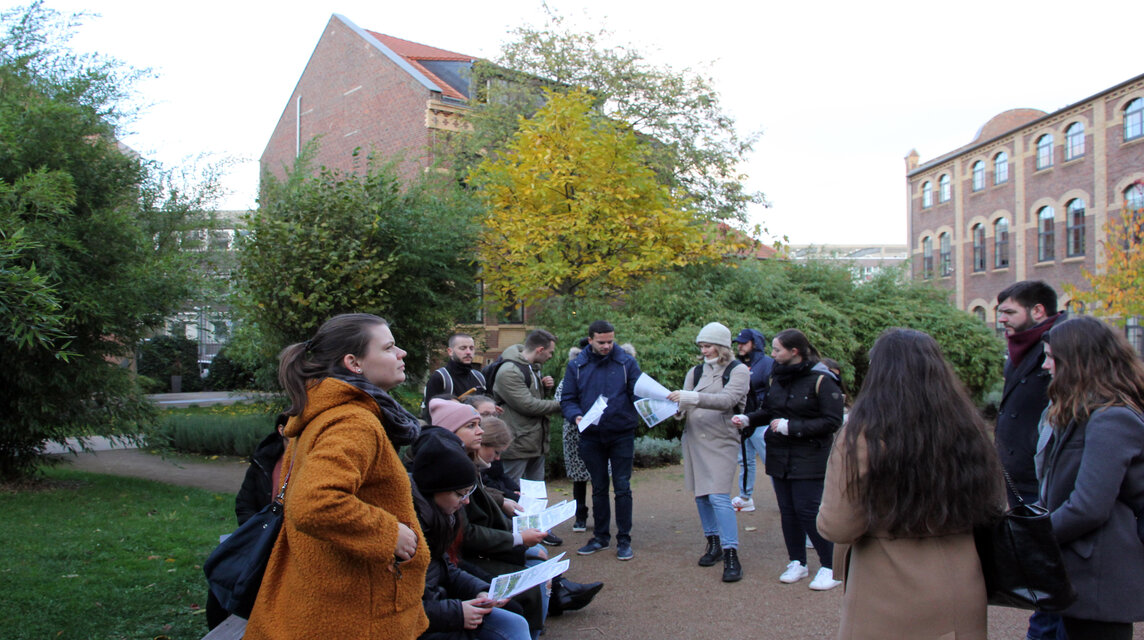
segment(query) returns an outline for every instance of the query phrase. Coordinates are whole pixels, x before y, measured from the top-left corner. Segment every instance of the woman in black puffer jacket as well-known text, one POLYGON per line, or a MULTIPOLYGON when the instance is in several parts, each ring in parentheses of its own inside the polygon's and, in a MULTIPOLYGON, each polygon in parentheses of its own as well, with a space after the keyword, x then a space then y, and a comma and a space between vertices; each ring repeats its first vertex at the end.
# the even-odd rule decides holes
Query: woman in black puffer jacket
POLYGON ((770 385, 763 406, 752 414, 735 416, 732 423, 766 428, 766 473, 771 477, 780 511, 782 528, 790 562, 780 577, 780 582, 793 583, 809 576, 805 539, 810 537, 822 566, 809 586, 812 590, 829 590, 842 583, 833 579, 833 544, 822 537, 816 529, 816 518, 822 496, 826 469, 835 432, 842 424, 843 398, 838 382, 832 373, 822 364, 803 332, 789 328, 776 335, 772 342, 772 356, 775 361, 770 385))

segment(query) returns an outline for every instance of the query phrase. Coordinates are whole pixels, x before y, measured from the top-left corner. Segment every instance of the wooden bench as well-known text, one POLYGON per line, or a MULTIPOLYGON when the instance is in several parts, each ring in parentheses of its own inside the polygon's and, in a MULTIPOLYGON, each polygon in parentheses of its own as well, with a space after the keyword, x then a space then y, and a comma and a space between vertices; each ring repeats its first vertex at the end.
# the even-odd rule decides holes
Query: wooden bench
POLYGON ((202 640, 241 640, 244 635, 245 629, 247 625, 247 620, 234 615, 231 615, 222 623, 209 632, 202 640))

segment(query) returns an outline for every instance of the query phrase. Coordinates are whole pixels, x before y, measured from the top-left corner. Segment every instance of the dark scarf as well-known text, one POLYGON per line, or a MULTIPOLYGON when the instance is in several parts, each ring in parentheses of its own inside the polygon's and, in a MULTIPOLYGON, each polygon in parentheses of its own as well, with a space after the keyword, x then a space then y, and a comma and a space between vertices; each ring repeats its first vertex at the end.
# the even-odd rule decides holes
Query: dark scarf
POLYGON ((1018 367, 1026 355, 1037 347, 1040 343, 1044 334, 1050 329, 1058 319, 1062 317, 1063 311, 1055 315, 1028 329, 1008 336, 1008 353, 1013 368, 1018 367))
POLYGON ((398 403, 387 393, 360 375, 342 369, 335 372, 332 376, 356 387, 371 396, 378 405, 382 415, 381 422, 389 439, 397 448, 414 442, 420 434, 421 427, 418 419, 398 403))
POLYGON ((785 365, 776 363, 773 368, 772 373, 773 377, 781 385, 788 388, 792 381, 803 376, 813 368, 816 363, 804 358, 802 361, 796 364, 787 364, 785 365))

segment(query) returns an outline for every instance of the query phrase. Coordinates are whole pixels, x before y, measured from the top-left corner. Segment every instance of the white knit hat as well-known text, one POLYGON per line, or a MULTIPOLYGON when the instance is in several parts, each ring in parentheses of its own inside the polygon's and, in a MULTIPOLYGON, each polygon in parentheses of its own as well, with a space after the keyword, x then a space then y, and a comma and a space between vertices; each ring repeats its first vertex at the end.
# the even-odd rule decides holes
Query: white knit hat
POLYGON ((696 339, 696 343, 706 343, 723 346, 731 348, 731 334, 729 329, 721 323, 713 322, 704 326, 700 331, 696 339))

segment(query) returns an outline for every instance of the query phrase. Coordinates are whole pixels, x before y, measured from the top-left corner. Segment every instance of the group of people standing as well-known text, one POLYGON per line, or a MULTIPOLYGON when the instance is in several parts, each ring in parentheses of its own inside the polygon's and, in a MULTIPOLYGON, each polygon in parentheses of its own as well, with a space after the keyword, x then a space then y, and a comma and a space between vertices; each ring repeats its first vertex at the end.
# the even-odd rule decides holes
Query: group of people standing
MULTIPOLYGON (((706 546, 697 564, 706 567, 722 563, 725 583, 742 579, 736 512, 754 510, 754 457, 762 457, 774 490, 789 561, 778 580, 792 584, 810 576, 806 548, 813 546, 821 566, 808 586, 817 591, 843 586, 840 638, 987 637, 986 592, 972 530, 995 522, 1010 502, 1040 503, 1047 508, 1079 600, 1059 615, 1033 614, 1029 638, 1132 638, 1132 623, 1144 617, 1144 365, 1123 336, 1099 320, 1058 313, 1055 292, 1044 282, 1020 282, 998 294, 998 318, 1006 328, 1009 350, 995 439, 991 441, 984 419, 933 337, 912 329, 889 329, 874 342, 861 391, 847 413, 838 365, 824 359, 797 328, 780 331, 768 344, 762 332, 710 323, 695 338, 703 362, 686 372, 679 389, 668 394, 686 421, 682 443, 685 486, 693 494, 706 546)), ((266 483, 272 490, 288 467, 284 520, 245 637, 537 638, 547 615, 585 606, 603 585, 556 580, 506 602, 488 599, 489 579, 498 573, 541 562, 559 538, 537 530, 511 531, 518 479, 543 479, 549 414, 561 413, 591 485, 592 538, 577 553, 586 556, 609 548, 614 503, 616 558, 633 559, 631 475, 638 415, 633 405, 640 368, 634 357, 616 346, 614 326, 596 320, 567 366, 555 400, 545 396, 557 385, 539 369, 555 350, 556 337, 538 330, 507 351, 491 382, 472 365, 473 341, 462 334, 449 340, 449 362, 431 375, 421 422, 387 393, 405 379, 403 357, 385 320, 365 313, 333 317, 310 339, 282 351, 279 375, 291 403, 280 431, 286 448, 266 483), (582 432, 577 427, 600 395, 608 400, 604 414, 582 432), (407 469, 397 455, 407 445, 407 469)), ((578 504, 574 529, 586 529, 587 504, 578 504)))

